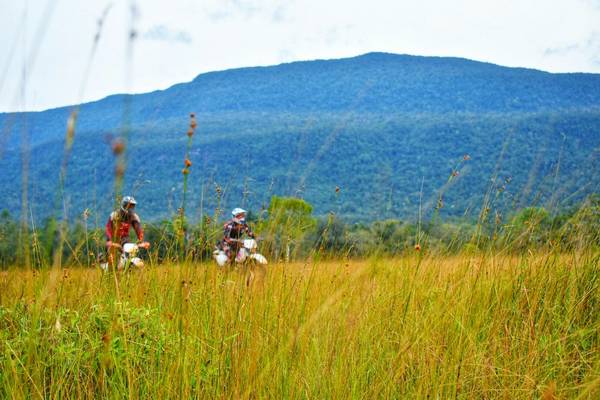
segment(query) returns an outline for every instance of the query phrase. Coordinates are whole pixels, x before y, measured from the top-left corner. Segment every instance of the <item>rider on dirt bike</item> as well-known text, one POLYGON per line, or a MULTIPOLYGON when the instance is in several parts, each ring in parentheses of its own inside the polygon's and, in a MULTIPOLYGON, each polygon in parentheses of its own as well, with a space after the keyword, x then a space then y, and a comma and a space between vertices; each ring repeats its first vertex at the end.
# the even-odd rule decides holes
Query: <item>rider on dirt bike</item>
MULTIPOLYGON (((137 203, 135 199, 131 196, 124 196, 121 203, 120 209, 113 211, 110 215, 105 228, 106 240, 106 247, 108 258, 108 262, 112 265, 114 260, 113 255, 114 251, 110 251, 114 248, 121 248, 125 243, 129 242, 129 231, 132 226, 136 234, 139 242, 144 242, 144 233, 141 224, 140 218, 134 210, 137 203)), ((143 247, 150 245, 145 242, 143 247)))
POLYGON ((252 238, 256 238, 254 234, 250 229, 245 220, 246 215, 246 211, 240 208, 235 208, 232 212, 233 218, 227 221, 224 225, 224 237, 220 244, 221 248, 226 254, 230 261, 237 254, 241 246, 239 239, 245 234, 252 238))

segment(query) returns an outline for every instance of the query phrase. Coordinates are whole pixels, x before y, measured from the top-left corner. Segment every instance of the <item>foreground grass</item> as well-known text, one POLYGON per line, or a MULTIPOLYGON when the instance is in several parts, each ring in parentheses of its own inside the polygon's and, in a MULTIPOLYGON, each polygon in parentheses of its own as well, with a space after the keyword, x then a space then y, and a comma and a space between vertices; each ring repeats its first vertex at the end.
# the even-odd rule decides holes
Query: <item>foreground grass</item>
POLYGON ((141 273, 102 276, 98 270, 7 271, 0 273, 0 398, 207 398, 509 398, 600 398, 600 290, 599 255, 530 255, 518 257, 468 256, 448 258, 437 257, 285 264, 271 266, 265 279, 247 288, 242 273, 218 271, 213 264, 150 267, 141 273))

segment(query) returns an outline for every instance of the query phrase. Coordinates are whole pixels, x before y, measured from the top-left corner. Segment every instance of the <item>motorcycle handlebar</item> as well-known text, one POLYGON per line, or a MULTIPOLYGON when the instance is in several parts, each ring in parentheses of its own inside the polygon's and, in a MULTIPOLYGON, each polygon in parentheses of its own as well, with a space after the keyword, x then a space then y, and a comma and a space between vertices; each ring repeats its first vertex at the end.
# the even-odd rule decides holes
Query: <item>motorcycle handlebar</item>
MULTIPOLYGON (((243 243, 245 239, 236 239, 231 238, 227 239, 231 242, 234 242, 243 243)), ((254 237, 250 239, 253 239, 258 242, 259 240, 260 239, 256 237, 254 237)))
MULTIPOLYGON (((122 249, 122 245, 119 245, 121 244, 110 241, 108 241, 107 244, 108 247, 112 247, 120 249, 122 249)), ((150 247, 150 243, 145 241, 143 242, 137 243, 137 246, 140 248, 148 249, 150 247)))

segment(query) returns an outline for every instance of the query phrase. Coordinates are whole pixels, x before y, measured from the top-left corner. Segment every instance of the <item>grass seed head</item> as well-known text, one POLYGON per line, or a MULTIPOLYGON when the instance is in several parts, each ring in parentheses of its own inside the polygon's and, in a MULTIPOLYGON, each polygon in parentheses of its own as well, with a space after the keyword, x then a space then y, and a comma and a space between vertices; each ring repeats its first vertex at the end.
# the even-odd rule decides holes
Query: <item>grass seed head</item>
POLYGON ((111 144, 111 147, 114 155, 119 155, 123 153, 125 149, 125 145, 122 139, 116 138, 118 139, 113 140, 111 144))
POLYGON ((443 201, 444 200, 440 197, 437 202, 437 209, 439 209, 443 208, 444 204, 443 201))
POLYGON ((73 111, 70 115, 67 122, 67 126, 66 143, 69 148, 72 144, 74 139, 75 131, 75 127, 77 116, 77 112, 73 111))

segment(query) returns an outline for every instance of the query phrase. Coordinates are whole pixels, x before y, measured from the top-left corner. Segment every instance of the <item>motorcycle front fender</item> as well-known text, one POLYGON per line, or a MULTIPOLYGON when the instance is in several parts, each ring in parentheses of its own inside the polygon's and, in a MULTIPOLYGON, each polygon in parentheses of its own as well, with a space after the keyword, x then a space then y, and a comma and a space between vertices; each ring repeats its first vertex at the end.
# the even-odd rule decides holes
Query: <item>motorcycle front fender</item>
POLYGON ((255 260, 260 264, 266 265, 268 263, 266 257, 258 253, 254 253, 250 255, 250 259, 251 258, 255 260))
POLYGON ((220 267, 224 267, 227 263, 229 260, 226 254, 222 251, 219 251, 214 253, 214 258, 217 263, 219 266, 220 267))

